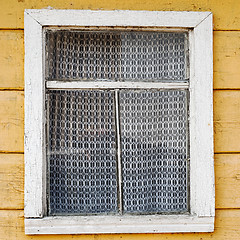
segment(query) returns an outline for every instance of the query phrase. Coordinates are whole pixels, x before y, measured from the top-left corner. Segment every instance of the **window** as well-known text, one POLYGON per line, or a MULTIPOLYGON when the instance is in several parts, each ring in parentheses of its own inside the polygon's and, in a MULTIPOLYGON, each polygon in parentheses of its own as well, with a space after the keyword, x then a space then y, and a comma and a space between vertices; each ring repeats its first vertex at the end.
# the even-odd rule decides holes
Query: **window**
POLYGON ((188 208, 188 120, 188 100, 187 51, 188 53, 187 33, 182 32, 112 31, 46 30, 46 55, 47 59, 46 72, 47 86, 46 90, 47 112, 47 152, 49 201, 49 214, 63 214, 132 213, 187 212, 188 208), (95 86, 95 82, 108 83, 103 89, 99 86, 95 86), (65 89, 63 80, 69 82, 71 89, 65 89), (124 82, 125 86, 112 87, 111 82, 119 84, 124 82), (90 88, 83 90, 87 81, 90 88), (70 85, 75 79, 76 88, 70 85), (177 86, 172 86, 176 82, 183 85, 177 86), (145 87, 144 82, 150 84, 145 87), (62 86, 62 90, 55 90, 62 86), (162 86, 157 86, 160 81, 162 86))
POLYGON ((25 230, 27 234, 77 233, 172 232, 201 232, 213 231, 214 223, 214 185, 213 162, 212 101, 212 13, 182 12, 111 11, 52 10, 25 10, 25 89, 26 93, 25 100, 25 230))

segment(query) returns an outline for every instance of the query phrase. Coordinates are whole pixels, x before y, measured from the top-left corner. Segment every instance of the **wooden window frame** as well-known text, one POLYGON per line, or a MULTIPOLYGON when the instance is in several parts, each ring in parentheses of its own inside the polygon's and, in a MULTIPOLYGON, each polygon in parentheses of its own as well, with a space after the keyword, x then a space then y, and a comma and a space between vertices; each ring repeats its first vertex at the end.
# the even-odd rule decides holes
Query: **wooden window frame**
MULTIPOLYGON (((25 234, 82 234, 105 233, 151 233, 184 232, 214 232, 215 200, 213 145, 213 68, 212 39, 212 14, 208 12, 169 12, 147 11, 102 11, 80 10, 25 10, 24 30, 25 36, 25 207, 24 211, 25 217, 25 234), (140 28, 145 27, 153 29, 174 29, 187 30, 189 34, 190 77, 189 88, 190 95, 189 112, 190 152, 190 213, 178 215, 100 216, 46 216, 46 162, 45 139, 45 91, 46 85, 44 81, 44 27, 107 27, 112 29, 120 27, 140 28)), ((164 88, 179 87, 186 88, 186 83, 172 83, 168 84, 155 83, 155 87, 164 88)), ((95 83, 97 87, 106 87, 113 88, 121 86, 122 88, 127 87, 124 83, 95 83)), ((78 82, 62 82, 59 87, 72 88, 78 82)), ((49 82, 47 87, 57 87, 58 83, 49 82)), ((145 83, 145 88, 153 87, 152 83, 145 83)), ((84 83, 87 89, 88 83, 84 83)))

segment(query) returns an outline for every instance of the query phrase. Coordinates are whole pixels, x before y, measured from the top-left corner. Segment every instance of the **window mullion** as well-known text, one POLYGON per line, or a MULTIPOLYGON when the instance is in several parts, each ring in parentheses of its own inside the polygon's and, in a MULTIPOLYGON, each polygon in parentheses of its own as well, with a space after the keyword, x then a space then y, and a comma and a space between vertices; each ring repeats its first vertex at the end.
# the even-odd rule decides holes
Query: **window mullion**
POLYGON ((120 130, 120 121, 119 98, 119 91, 117 88, 115 91, 115 97, 116 115, 116 131, 117 139, 116 137, 117 145, 117 157, 118 165, 117 163, 118 169, 118 197, 119 209, 119 213, 122 214, 123 212, 122 192, 122 175, 121 158, 121 147, 120 130))
POLYGON ((58 79, 57 81, 56 79, 53 81, 47 81, 46 84, 47 89, 130 89, 128 88, 137 89, 188 89, 189 87, 189 83, 187 82, 163 82, 166 80, 162 80, 158 82, 110 82, 104 81, 100 79, 96 82, 90 81, 83 81, 64 79, 64 81, 58 79))

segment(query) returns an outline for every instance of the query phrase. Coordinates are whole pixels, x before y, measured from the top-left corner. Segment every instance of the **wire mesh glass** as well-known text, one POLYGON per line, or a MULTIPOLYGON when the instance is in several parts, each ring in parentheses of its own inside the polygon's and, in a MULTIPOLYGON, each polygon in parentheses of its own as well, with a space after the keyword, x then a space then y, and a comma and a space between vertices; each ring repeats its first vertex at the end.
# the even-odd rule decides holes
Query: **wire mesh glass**
POLYGON ((94 91, 82 90, 48 90, 48 151, 47 151, 49 162, 49 209, 50 215, 63 214, 89 214, 117 212, 117 173, 116 152, 115 113, 114 92, 105 90, 103 91, 98 90, 94 91))
POLYGON ((120 112, 121 146, 122 175, 123 191, 123 209, 125 213, 145 213, 178 212, 184 212, 188 210, 188 175, 187 152, 188 145, 187 136, 187 95, 186 91, 180 90, 156 91, 158 90, 120 90, 119 96, 120 112))
POLYGON ((48 30, 46 33, 46 55, 47 63, 46 74, 47 80, 77 80, 98 81, 102 80, 109 81, 162 81, 166 80, 171 81, 187 81, 186 63, 187 59, 186 33, 177 32, 117 31, 93 31, 89 32, 85 31, 69 30, 48 30))

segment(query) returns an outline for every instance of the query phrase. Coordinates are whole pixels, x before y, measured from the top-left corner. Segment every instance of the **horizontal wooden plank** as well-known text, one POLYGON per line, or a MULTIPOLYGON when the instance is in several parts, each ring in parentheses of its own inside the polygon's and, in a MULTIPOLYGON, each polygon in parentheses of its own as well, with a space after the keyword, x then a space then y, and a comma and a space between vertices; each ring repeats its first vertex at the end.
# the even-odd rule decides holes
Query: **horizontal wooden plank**
POLYGON ((240 133, 240 91, 230 90, 219 91, 215 90, 214 93, 214 139, 215 144, 214 146, 215 152, 240 152, 240 143, 239 139, 240 133))
POLYGON ((93 2, 89 0, 83 1, 74 0, 72 1, 63 1, 53 0, 49 1, 45 0, 41 1, 23 0, 13 0, 9 1, 4 1, 1 3, 0 28, 23 28, 23 15, 24 9, 38 9, 50 7, 57 9, 97 9, 112 10, 116 9, 129 10, 139 10, 162 11, 209 11, 213 12, 214 18, 214 25, 215 29, 220 29, 229 30, 240 29, 240 20, 238 17, 240 14, 239 2, 236 0, 221 1, 217 0, 210 1, 206 0, 193 1, 185 0, 177 0, 173 1, 165 0, 156 0, 144 1, 132 0, 134 1, 122 0, 118 1, 112 0, 105 1, 97 0, 93 2))
POLYGON ((0 147, 0 151, 5 152, 23 152, 24 132, 24 93, 20 91, 0 91, 0 147))
MULTIPOLYGON (((239 196, 240 188, 240 154, 215 154, 215 168, 216 190, 216 208, 240 208, 240 194, 239 196)), ((23 154, 0 154, 0 187, 1 191, 0 198, 0 209, 23 209, 23 202, 24 192, 23 194, 24 177, 23 173, 24 171, 23 154)))
POLYGON ((24 84, 23 75, 24 67, 23 69, 24 57, 24 50, 23 31, 0 31, 0 89, 13 89, 11 88, 19 89, 23 89, 24 84))
POLYGON ((230 88, 228 89, 240 88, 240 80, 239 82, 240 76, 240 31, 215 31, 214 34, 213 48, 214 56, 214 62, 213 66, 214 72, 214 88, 217 89, 230 88))
POLYGON ((24 197, 24 159, 23 154, 0 154, 0 187, 1 191, 0 198, 0 209, 23 209, 24 207, 23 201, 24 197))
POLYGON ((214 90, 214 121, 217 122, 228 122, 239 123, 240 121, 240 91, 236 90, 226 90, 222 91, 218 90, 214 90))
POLYGON ((240 144, 239 140, 240 132, 240 123, 236 122, 215 122, 214 125, 214 146, 215 152, 222 152, 220 153, 229 152, 239 152, 240 150, 240 144))
POLYGON ((216 195, 216 208, 240 208, 240 155, 238 154, 215 154, 215 173, 216 191, 215 189, 216 195))
POLYGON ((46 239, 50 240, 59 239, 57 240, 72 238, 70 239, 93 240, 97 239, 100 240, 143 240, 147 239, 156 240, 160 238, 164 240, 176 240, 180 239, 189 240, 210 239, 225 240, 236 240, 240 239, 240 232, 239 228, 240 222, 240 209, 236 210, 216 210, 216 218, 215 229, 214 233, 199 233, 177 234, 114 234, 92 235, 46 235, 26 236, 24 233, 24 222, 23 211, 19 210, 0 210, 0 239, 3 240, 16 239, 20 240, 25 239, 30 239, 34 240, 41 239, 41 240, 46 239))

